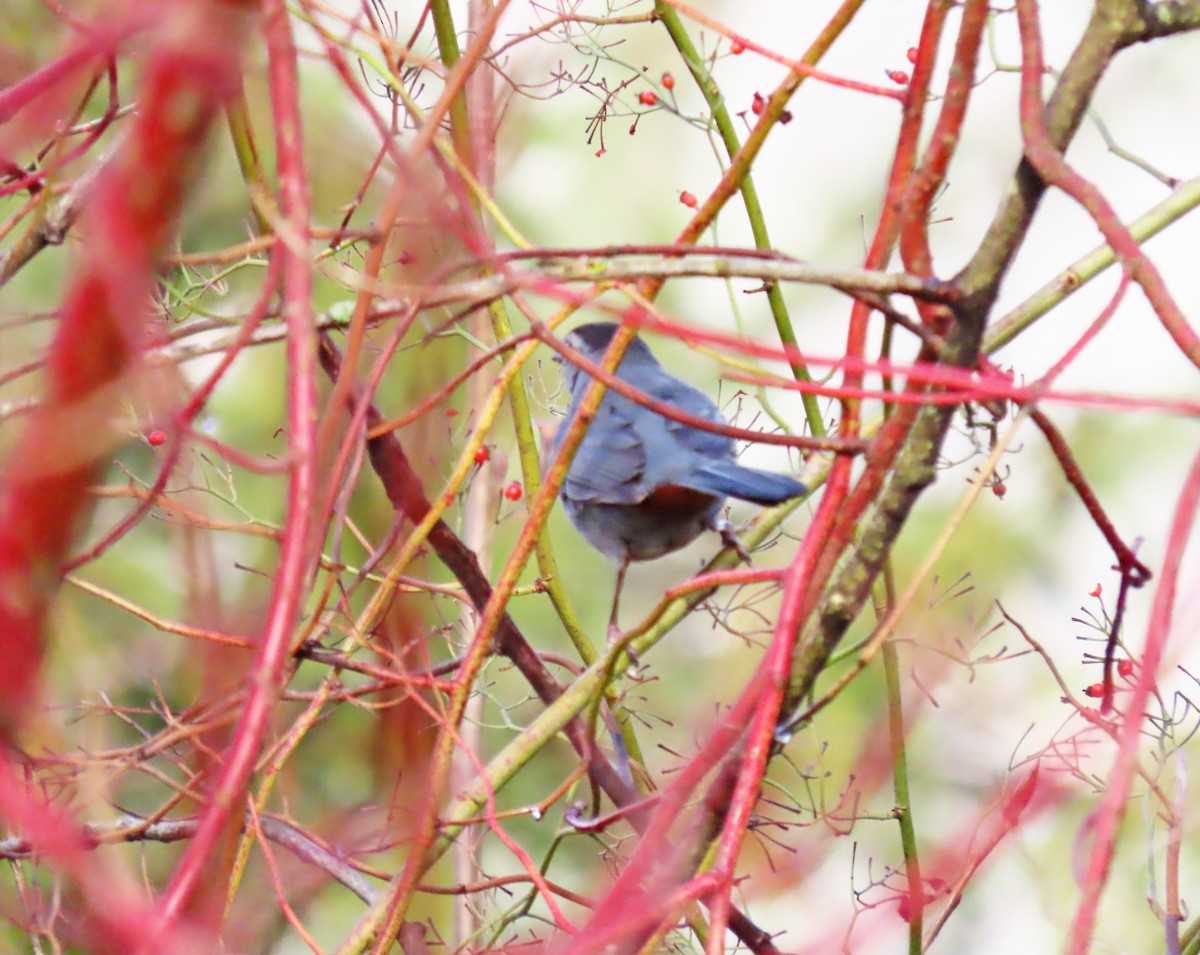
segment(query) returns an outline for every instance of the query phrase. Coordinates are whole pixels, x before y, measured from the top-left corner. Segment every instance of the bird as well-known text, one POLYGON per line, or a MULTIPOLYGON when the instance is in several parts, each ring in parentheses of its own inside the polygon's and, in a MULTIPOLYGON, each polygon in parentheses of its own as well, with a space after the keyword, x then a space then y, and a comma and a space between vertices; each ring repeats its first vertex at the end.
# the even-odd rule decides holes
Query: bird
MULTIPOLYGON (((605 394, 565 476, 559 495, 569 520, 588 543, 617 564, 616 586, 608 627, 609 642, 619 638, 618 605, 630 562, 653 560, 686 546, 706 530, 718 531, 731 544, 732 532, 719 518, 728 497, 768 507, 807 493, 807 486, 788 476, 744 466, 737 462, 735 439, 675 421, 609 389, 605 394)), ((727 419, 704 393, 668 373, 642 339, 633 337, 614 375, 652 398, 706 421, 727 425, 727 419)), ((613 322, 594 322, 574 328, 563 341, 598 365, 621 325, 613 322)), ((565 363, 566 383, 571 401, 549 451, 553 461, 594 378, 577 365, 565 363)))

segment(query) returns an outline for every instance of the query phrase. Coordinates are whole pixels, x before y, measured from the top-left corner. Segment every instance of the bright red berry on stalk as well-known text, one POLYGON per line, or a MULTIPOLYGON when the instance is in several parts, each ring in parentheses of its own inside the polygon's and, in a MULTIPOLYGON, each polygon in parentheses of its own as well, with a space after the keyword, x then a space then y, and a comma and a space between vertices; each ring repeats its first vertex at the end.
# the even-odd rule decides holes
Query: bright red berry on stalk
POLYGON ((651 107, 657 104, 658 98, 656 93, 651 90, 645 90, 639 94, 639 101, 645 106, 651 107))
POLYGON ((887 72, 887 76, 895 83, 902 86, 908 84, 910 78, 907 72, 900 70, 891 70, 887 72))
POLYGON ((738 38, 731 41, 730 52, 734 55, 740 55, 745 51, 746 47, 744 42, 738 38))
POLYGON ((909 62, 915 64, 918 56, 918 51, 916 47, 910 47, 907 51, 907 58, 909 62))
POLYGON ((490 449, 486 446, 481 446, 474 456, 474 462, 478 465, 484 465, 490 458, 490 449))
POLYGON ((662 76, 661 83, 664 88, 668 90, 674 90, 675 82, 673 75, 666 71, 662 76))
POLYGON ((515 481, 507 485, 503 491, 505 498, 511 501, 515 501, 520 500, 523 495, 523 485, 519 482, 515 481))
POLYGON ((755 92, 752 100, 751 111, 757 116, 761 116, 765 110, 766 102, 765 98, 759 93, 755 92))
POLYGON ((1097 682, 1087 687, 1084 691, 1085 695, 1092 698, 1101 698, 1104 694, 1104 683, 1097 682))
POLYGON ((164 432, 160 430, 152 430, 146 436, 147 441, 151 446, 158 447, 165 443, 166 439, 166 436, 164 432))
POLYGON ((1132 660, 1128 659, 1120 659, 1117 664, 1117 670, 1119 675, 1123 678, 1128 678, 1132 676, 1134 671, 1134 665, 1132 660))
POLYGON ((687 191, 683 191, 680 196, 680 202, 684 205, 690 208, 696 208, 698 204, 698 201, 695 195, 687 191))
POLYGON ((1093 590, 1089 592, 1089 596, 1095 598, 1099 598, 1102 593, 1102 585, 1098 582, 1093 590))

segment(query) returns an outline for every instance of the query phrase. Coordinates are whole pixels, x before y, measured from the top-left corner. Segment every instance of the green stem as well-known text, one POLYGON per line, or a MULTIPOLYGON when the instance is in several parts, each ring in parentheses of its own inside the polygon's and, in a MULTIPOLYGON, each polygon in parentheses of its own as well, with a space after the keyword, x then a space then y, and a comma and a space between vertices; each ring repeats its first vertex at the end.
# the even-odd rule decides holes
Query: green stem
MULTIPOLYGON (((543 526, 537 537, 534 551, 539 574, 559 619, 585 665, 590 666, 599 658, 599 652, 584 630, 564 588, 547 529, 543 526)), ((541 486, 540 465, 529 400, 523 379, 517 375, 508 385, 507 397, 516 438, 523 481, 528 499, 535 498, 541 486)), ((431 0, 430 8, 442 62, 451 69, 461 57, 448 0, 431 0)), ((470 129, 466 98, 460 93, 450 109, 451 137, 465 168, 473 168, 469 160, 470 129)), ((613 687, 605 687, 605 695, 621 729, 627 751, 634 760, 642 762, 642 755, 630 717, 620 709, 618 694, 613 687)), ((507 309, 501 300, 495 300, 487 307, 496 341, 503 341, 513 336, 512 324, 507 309)), ((479 217, 480 205, 478 194, 472 193, 472 209, 479 217)))
POLYGON ((226 106, 226 119, 239 169, 249 190, 252 209, 259 234, 270 235, 274 230, 271 218, 274 212, 273 193, 268 175, 262 165, 255 142, 243 86, 226 106))
MULTIPOLYGON (((688 34, 678 12, 664 0, 655 0, 655 13, 663 24, 694 79, 709 108, 724 146, 731 160, 735 160, 742 148, 735 125, 718 86, 688 34)), ((739 188, 757 249, 768 250, 772 248, 764 213, 748 166, 739 180, 739 188)), ((805 55, 804 62, 811 64, 817 62, 865 0, 851 0, 845 4, 805 55)), ((767 297, 780 340, 786 346, 797 347, 797 339, 779 284, 767 284, 767 297)), ((813 435, 824 435, 826 430, 815 394, 804 394, 802 398, 806 418, 813 435)), ((782 90, 771 98, 768 110, 774 112, 776 118, 783 113, 783 105, 804 78, 801 74, 793 74, 782 90)), ((799 382, 812 380, 806 367, 798 361, 791 364, 793 375, 799 382)))
MULTIPOLYGON (((731 115, 716 83, 687 32, 677 11, 663 0, 656 0, 655 10, 696 82, 711 112, 723 144, 731 160, 742 147, 731 115)), ((757 249, 768 250, 772 248, 763 210, 751 175, 748 168, 738 184, 757 249)), ((781 342, 786 346, 797 346, 796 335, 779 285, 771 282, 767 287, 767 297, 781 342)), ((815 394, 803 394, 802 398, 806 418, 814 434, 823 435, 826 430, 815 394)), ((796 380, 808 382, 812 380, 806 367, 798 361, 791 364, 791 369, 796 380)))
MULTIPOLYGON (((1083 256, 990 327, 984 338, 984 352, 990 354, 1007 344, 1049 311, 1117 261, 1117 255, 1109 245, 1101 245, 1083 256)), ((1166 198, 1130 224, 1128 228, 1132 237, 1139 243, 1155 235, 1200 204, 1200 176, 1179 184, 1166 198)))
MULTIPOLYGON (((459 62, 461 55, 449 0, 430 0, 430 8, 441 61, 449 72, 459 62)), ((449 112, 451 135, 456 150, 466 168, 474 170, 471 151, 467 101, 465 92, 460 90, 450 105, 449 112)))
POLYGON ((1182 955, 1200 955, 1200 919, 1196 919, 1192 923, 1183 933, 1181 937, 1181 951, 1182 955))
MULTIPOLYGON (((894 783, 895 813, 899 826, 908 894, 907 916, 909 923, 909 955, 921 955, 922 949, 924 896, 909 786, 899 660, 894 640, 890 637, 882 647, 894 783)), ((874 596, 877 617, 885 618, 893 602, 890 564, 876 583, 874 596)))

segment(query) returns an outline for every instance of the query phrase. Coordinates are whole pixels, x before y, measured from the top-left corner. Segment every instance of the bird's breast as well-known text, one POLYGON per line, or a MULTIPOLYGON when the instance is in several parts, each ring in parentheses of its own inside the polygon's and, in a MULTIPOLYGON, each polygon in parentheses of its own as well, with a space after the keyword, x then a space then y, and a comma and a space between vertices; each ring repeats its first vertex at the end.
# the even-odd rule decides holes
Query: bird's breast
POLYGON ((713 495, 675 484, 664 484, 654 488, 639 505, 649 512, 676 515, 692 515, 706 512, 716 499, 713 495))

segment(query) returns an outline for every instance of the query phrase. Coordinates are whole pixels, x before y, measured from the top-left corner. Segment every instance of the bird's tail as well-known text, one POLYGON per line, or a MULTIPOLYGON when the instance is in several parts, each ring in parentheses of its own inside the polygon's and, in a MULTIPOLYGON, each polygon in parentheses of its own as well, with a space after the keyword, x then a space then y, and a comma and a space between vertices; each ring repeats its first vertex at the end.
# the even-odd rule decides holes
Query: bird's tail
POLYGON ((723 460, 711 463, 695 474, 694 479, 687 482, 687 486, 699 491, 716 495, 732 497, 765 506, 775 505, 808 492, 806 485, 787 476, 742 466, 731 460, 723 460))

